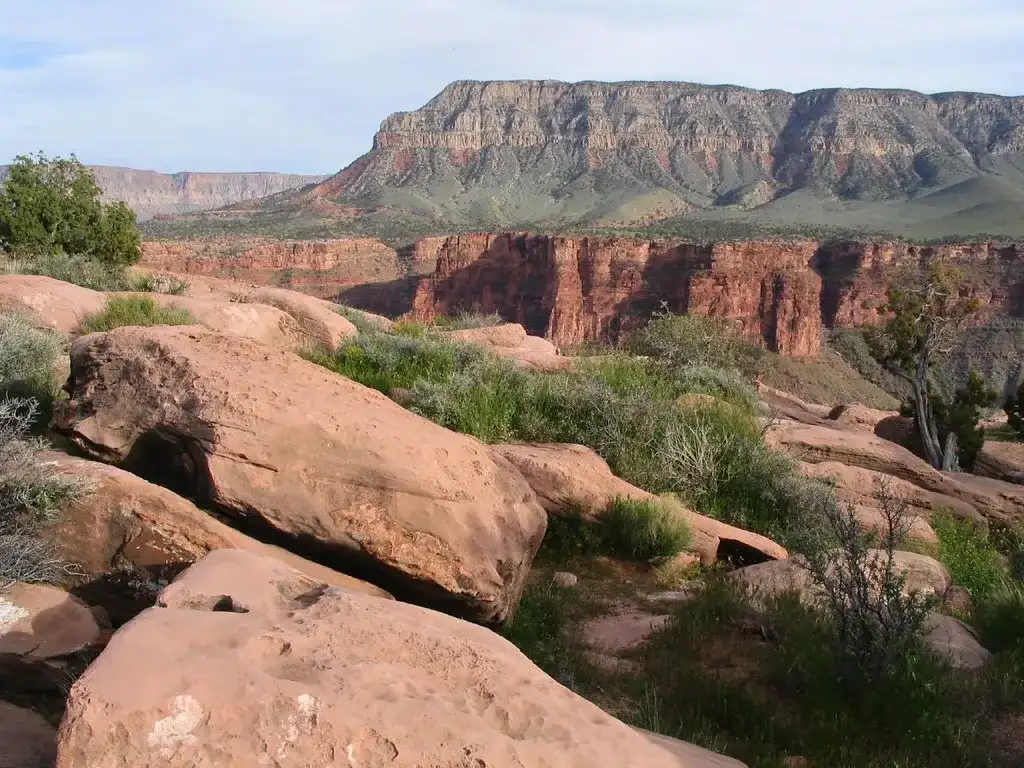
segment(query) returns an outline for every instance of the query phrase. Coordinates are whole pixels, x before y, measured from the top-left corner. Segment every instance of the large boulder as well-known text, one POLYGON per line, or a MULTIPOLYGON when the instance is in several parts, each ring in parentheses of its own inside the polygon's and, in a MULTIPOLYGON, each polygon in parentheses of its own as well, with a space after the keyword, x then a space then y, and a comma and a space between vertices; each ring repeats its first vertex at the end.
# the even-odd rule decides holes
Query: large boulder
MULTIPOLYGON (((772 597, 789 592, 796 592, 803 600, 816 601, 818 593, 817 588, 800 555, 783 561, 772 561, 740 568, 730 573, 729 577, 752 593, 762 597, 772 597)), ((900 551, 893 553, 894 570, 904 576, 904 593, 942 597, 951 584, 951 578, 947 569, 937 560, 922 554, 900 551)), ((871 550, 869 562, 880 564, 886 562, 886 554, 880 550, 871 550)))
POLYGON ((236 548, 273 557, 321 582, 388 598, 385 591, 284 550, 252 538, 228 526, 171 491, 114 466, 51 452, 42 458, 58 474, 77 479, 85 492, 65 509, 57 521, 42 532, 63 559, 75 563, 75 577, 68 585, 90 602, 105 609, 115 625, 121 625, 152 604, 158 590, 187 566, 216 549, 236 548))
POLYGON ((121 328, 79 339, 72 347, 71 399, 58 405, 53 427, 93 456, 122 466, 230 517, 263 529, 280 543, 319 551, 318 559, 344 563, 343 571, 364 577, 399 596, 484 622, 501 622, 513 612, 546 526, 546 516, 523 477, 506 461, 475 439, 453 433, 401 408, 381 394, 284 351, 191 327, 121 328))
POLYGON ((875 433, 876 426, 885 419, 899 415, 898 412, 875 409, 856 403, 837 406, 828 415, 829 420, 853 429, 870 433, 875 433))
POLYGON ((984 666, 991 657, 991 653, 981 645, 976 632, 970 626, 952 617, 933 612, 928 615, 924 628, 924 639, 927 646, 940 657, 955 668, 977 670, 984 666))
POLYGON ((0 691, 22 693, 56 691, 71 676, 68 670, 79 665, 82 657, 91 658, 105 640, 104 634, 92 610, 81 601, 64 591, 53 586, 18 583, 0 594, 0 691))
POLYGON ((0 700, 0 768, 47 768, 53 765, 56 755, 56 730, 44 719, 34 712, 0 700))
POLYGON ((90 315, 103 311, 106 305, 106 296, 102 293, 44 276, 16 275, 2 275, 0 279, 0 312, 18 312, 24 314, 40 327, 53 329, 65 334, 72 334, 78 329, 84 319, 90 315))
MULTIPOLYGON (((987 528, 987 520, 972 504, 959 498, 921 488, 909 481, 878 471, 836 462, 822 462, 818 463, 798 462, 799 472, 806 477, 823 480, 832 484, 839 500, 859 506, 880 508, 880 484, 885 483, 892 495, 906 501, 912 514, 929 521, 934 513, 947 513, 959 518, 970 520, 983 529, 987 528)), ((955 492, 960 492, 951 484, 949 488, 955 492)))
POLYGON ((188 767, 275 765, 284 768, 314 766, 487 766, 491 768, 586 765, 592 768, 698 768, 722 765, 714 756, 695 749, 682 759, 679 751, 640 734, 546 676, 510 643, 484 628, 413 605, 376 599, 342 589, 318 589, 297 573, 286 574, 255 557, 243 568, 250 578, 238 578, 238 569, 205 568, 202 563, 185 572, 162 596, 159 604, 119 631, 106 650, 73 687, 60 732, 57 768, 188 767))
MULTIPOLYGON (((327 347, 333 349, 346 339, 355 336, 358 332, 354 324, 339 313, 334 305, 324 300, 293 291, 278 288, 262 287, 246 298, 247 301, 274 307, 286 313, 296 321, 307 343, 327 347)), ((369 321, 379 326, 384 318, 369 321)))
POLYGON ((1024 444, 1015 442, 991 441, 985 442, 974 463, 973 473, 998 480, 1019 484, 1024 484, 1024 444))
MULTIPOLYGON (((508 444, 494 446, 494 450, 501 454, 519 470, 550 514, 563 514, 572 506, 579 510, 585 519, 595 522, 616 497, 655 501, 656 496, 615 476, 606 461, 590 448, 573 444, 508 444)), ((712 564, 720 557, 733 557, 746 563, 787 557, 787 550, 768 538, 698 514, 680 504, 672 504, 672 508, 686 519, 693 535, 691 545, 705 564, 712 564)))
POLYGON ((151 299, 156 305, 171 309, 186 310, 194 316, 198 324, 216 332, 248 338, 266 345, 288 349, 294 349, 307 344, 308 340, 295 320, 289 315, 274 307, 256 303, 241 303, 210 299, 200 299, 177 295, 136 293, 110 293, 109 298, 143 297, 151 299))
POLYGON ((445 336, 459 342, 484 346, 495 355, 512 360, 520 367, 539 371, 550 372, 568 370, 573 367, 574 359, 559 354, 557 348, 547 339, 528 335, 522 325, 512 323, 444 332, 445 336))

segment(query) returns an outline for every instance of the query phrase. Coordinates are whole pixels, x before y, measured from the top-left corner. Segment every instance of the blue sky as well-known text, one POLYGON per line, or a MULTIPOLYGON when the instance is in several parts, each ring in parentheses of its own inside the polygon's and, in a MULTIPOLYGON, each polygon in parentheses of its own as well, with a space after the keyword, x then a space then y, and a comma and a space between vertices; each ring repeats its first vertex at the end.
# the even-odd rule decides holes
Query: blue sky
POLYGON ((644 79, 682 80, 801 90, 836 86, 902 87, 925 91, 976 90, 1013 95, 1024 94, 1024 0, 860 0, 838 4, 811 0, 297 0, 0 0, 0 163, 21 152, 75 153, 85 162, 160 170, 270 170, 315 173, 335 172, 366 151, 381 120, 391 112, 419 107, 451 80, 532 78, 615 80, 644 79))

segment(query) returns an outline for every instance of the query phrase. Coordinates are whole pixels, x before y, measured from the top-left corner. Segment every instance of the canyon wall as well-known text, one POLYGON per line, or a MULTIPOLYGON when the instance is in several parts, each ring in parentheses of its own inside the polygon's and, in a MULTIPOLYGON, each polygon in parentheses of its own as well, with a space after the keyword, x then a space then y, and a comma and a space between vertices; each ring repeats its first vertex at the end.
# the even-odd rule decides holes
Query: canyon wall
POLYGON ((222 277, 246 282, 291 288, 323 298, 332 298, 351 286, 398 280, 404 273, 396 251, 378 240, 367 238, 350 238, 319 241, 281 241, 257 239, 226 239, 143 242, 141 266, 180 273, 222 277))
POLYGON ((903 269, 940 256, 963 266, 967 275, 966 292, 985 301, 988 315, 1024 315, 1024 252, 1019 246, 985 243, 923 247, 894 242, 821 244, 815 241, 698 244, 621 238, 532 236, 523 234, 453 236, 420 241, 413 252, 419 261, 436 260, 435 273, 419 280, 411 312, 422 320, 462 310, 496 312, 563 347, 585 341, 613 341, 641 324, 660 307, 738 321, 749 340, 791 358, 814 356, 819 350, 824 327, 856 327, 877 319, 888 288, 903 269))

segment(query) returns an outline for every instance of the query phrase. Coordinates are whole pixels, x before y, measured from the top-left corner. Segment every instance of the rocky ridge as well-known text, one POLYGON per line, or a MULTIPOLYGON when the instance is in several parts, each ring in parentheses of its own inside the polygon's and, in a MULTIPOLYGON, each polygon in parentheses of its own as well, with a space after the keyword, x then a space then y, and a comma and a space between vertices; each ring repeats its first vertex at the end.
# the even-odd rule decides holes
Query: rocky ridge
MULTIPOLYGON (((322 181, 326 176, 273 173, 219 173, 185 172, 170 174, 127 168, 103 166, 90 166, 107 202, 119 200, 127 203, 141 221, 164 215, 183 214, 220 207, 247 200, 253 200, 322 181)), ((0 166, 0 183, 7 174, 7 166, 0 166)))
POLYGON ((923 94, 909 91, 835 88, 800 93, 675 82, 460 81, 452 83, 420 109, 392 115, 383 121, 369 152, 318 185, 243 207, 257 215, 278 213, 328 219, 355 212, 364 221, 361 230, 445 231, 564 228, 568 226, 637 226, 707 211, 783 224, 895 232, 920 231, 921 236, 1021 233, 1017 214, 1024 199, 1024 99, 976 93, 923 94))

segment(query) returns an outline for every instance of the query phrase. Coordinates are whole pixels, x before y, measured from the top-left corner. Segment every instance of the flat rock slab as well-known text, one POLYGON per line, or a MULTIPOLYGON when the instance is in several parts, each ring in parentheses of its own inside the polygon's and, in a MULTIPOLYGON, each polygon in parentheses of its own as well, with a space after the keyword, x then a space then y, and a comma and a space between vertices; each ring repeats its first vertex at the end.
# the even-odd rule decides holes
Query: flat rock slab
POLYGON ((637 611, 633 611, 616 615, 606 616, 586 622, 581 629, 581 640, 589 649, 608 654, 615 655, 627 652, 641 646, 657 632, 665 627, 672 618, 670 615, 658 615, 637 611))
POLYGON ((573 768, 712 768, 723 765, 714 754, 692 751, 682 759, 683 746, 645 737, 546 676, 509 642, 487 629, 420 607, 334 588, 310 593, 306 577, 260 564, 258 556, 249 555, 248 581, 222 568, 205 568, 201 562, 181 575, 160 599, 164 607, 153 607, 118 632, 106 650, 73 687, 60 731, 56 768, 201 768, 272 765, 282 768, 481 768, 573 768))
POLYGON ((81 601, 58 588, 44 585, 16 584, 7 592, 0 595, 0 655, 11 655, 34 661, 40 661, 67 656, 98 641, 101 636, 101 631, 90 608, 81 601))

